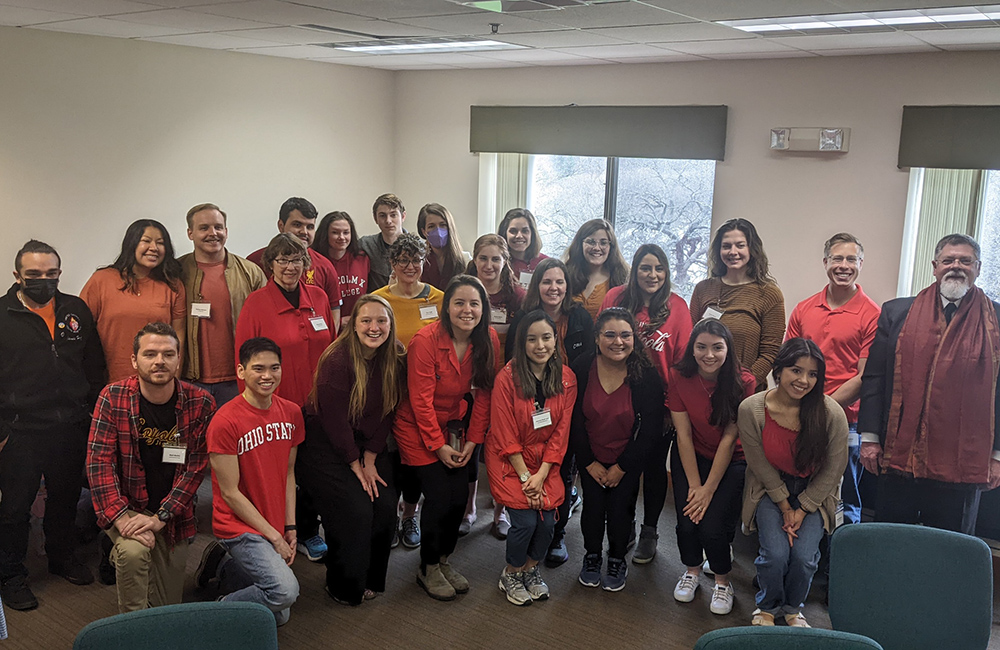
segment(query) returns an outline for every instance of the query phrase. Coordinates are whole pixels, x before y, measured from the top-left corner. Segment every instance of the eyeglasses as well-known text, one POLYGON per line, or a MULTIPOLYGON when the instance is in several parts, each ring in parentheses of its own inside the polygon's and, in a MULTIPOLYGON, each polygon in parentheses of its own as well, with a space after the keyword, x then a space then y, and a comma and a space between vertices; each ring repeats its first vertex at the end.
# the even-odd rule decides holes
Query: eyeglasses
POLYGON ((846 263, 852 266, 857 266, 861 258, 854 256, 835 256, 828 258, 829 262, 835 265, 846 263))
POLYGON ((279 266, 279 267, 284 268, 291 266, 294 267, 300 267, 304 265, 304 258, 299 258, 294 258, 290 259, 286 258, 276 258, 273 262, 279 266))
POLYGON ((935 261, 944 266, 951 266, 957 263, 960 266, 968 268, 973 266, 978 260, 972 257, 949 257, 935 261))
POLYGON ((583 240, 583 244, 587 246, 596 248, 605 249, 610 248, 611 241, 607 239, 596 240, 591 238, 583 240))
POLYGON ((616 332, 612 330, 608 330, 601 333, 602 338, 609 343, 614 341, 615 339, 619 338, 624 342, 630 342, 633 338, 633 332, 629 331, 616 332))
POLYGON ((416 268, 420 268, 423 262, 423 259, 402 258, 392 261, 393 266, 398 266, 399 268, 404 269, 408 267, 416 268))

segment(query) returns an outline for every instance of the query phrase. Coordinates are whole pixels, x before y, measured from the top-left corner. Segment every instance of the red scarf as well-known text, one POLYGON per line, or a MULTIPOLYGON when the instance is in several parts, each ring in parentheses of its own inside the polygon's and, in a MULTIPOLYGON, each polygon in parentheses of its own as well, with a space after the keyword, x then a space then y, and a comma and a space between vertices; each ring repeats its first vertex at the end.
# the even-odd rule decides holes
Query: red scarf
POLYGON ((884 454, 887 467, 913 476, 953 483, 984 484, 988 482, 994 435, 994 406, 1000 357, 1000 329, 993 304, 981 289, 974 286, 964 298, 949 325, 946 321, 936 282, 917 295, 908 313, 896 345, 894 383, 884 454))

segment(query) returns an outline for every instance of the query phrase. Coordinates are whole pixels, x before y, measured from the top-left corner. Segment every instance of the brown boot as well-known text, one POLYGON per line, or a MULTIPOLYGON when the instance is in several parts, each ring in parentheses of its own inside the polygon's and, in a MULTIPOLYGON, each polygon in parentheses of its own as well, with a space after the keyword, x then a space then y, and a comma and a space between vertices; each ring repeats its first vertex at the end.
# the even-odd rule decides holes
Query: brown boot
POLYGON ((417 577, 417 582, 426 592, 432 598, 443 601, 450 601, 456 599, 456 590, 443 574, 440 565, 428 565, 422 570, 418 570, 417 577))
POLYGON ((464 594, 469 591, 470 585, 467 579, 453 568, 449 564, 447 556, 442 556, 439 567, 441 572, 447 581, 453 587, 455 592, 459 594, 464 594))

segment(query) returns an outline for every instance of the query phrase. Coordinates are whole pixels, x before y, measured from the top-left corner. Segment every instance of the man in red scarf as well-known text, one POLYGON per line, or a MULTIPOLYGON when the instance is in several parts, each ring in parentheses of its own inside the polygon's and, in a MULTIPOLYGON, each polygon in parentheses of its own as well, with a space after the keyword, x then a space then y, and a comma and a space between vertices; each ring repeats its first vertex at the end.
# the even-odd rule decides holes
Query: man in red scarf
POLYGON ((974 535, 981 491, 1000 486, 1000 433, 996 413, 1000 398, 997 391, 1000 368, 1000 305, 992 301, 974 283, 981 269, 980 246, 967 235, 950 234, 938 242, 932 264, 936 282, 914 297, 891 300, 884 304, 863 377, 858 429, 861 433, 861 460, 866 469, 879 475, 877 521, 917 523, 974 535))

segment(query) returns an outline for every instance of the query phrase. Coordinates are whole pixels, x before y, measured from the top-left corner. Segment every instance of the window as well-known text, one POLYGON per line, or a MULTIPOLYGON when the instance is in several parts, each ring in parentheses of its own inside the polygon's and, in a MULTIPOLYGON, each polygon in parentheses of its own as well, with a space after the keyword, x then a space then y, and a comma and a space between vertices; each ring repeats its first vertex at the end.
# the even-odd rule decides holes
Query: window
POLYGON ((980 244, 982 256, 982 270, 977 283, 993 300, 1000 300, 1000 170, 990 170, 985 173, 982 207, 977 240, 980 244))
POLYGON ((543 253, 560 258, 581 224, 591 219, 603 217, 613 224, 624 257, 629 263, 639 245, 656 242, 668 256, 674 291, 688 300, 695 284, 707 275, 707 254, 710 243, 715 161, 635 158, 606 158, 546 155, 534 155, 532 160, 527 193, 529 209, 535 214, 544 246, 543 253))

